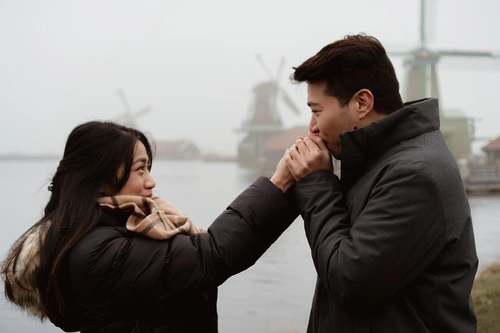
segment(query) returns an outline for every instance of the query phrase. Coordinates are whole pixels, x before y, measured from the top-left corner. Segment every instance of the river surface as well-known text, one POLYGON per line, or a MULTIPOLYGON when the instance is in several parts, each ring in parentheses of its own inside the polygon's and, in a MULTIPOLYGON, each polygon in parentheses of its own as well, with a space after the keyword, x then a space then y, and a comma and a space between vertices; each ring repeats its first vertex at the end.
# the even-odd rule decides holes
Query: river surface
MULTIPOLYGON (((316 277, 303 227, 303 222, 300 216, 254 266, 226 281, 219 289, 219 329, 221 333, 239 332, 243 333, 258 332, 304 332, 306 328, 316 277)), ((152 172, 157 184, 157 194, 171 201, 181 210, 191 217, 195 224, 201 227, 208 227, 211 223, 239 193, 247 187, 256 177, 239 168, 233 163, 207 163, 196 161, 155 161, 152 172)), ((47 185, 57 165, 57 160, 2 160, 0 164, 0 183, 3 187, 1 198, 3 208, 2 231, 0 235, 0 256, 2 260, 13 242, 40 217, 48 196, 47 185)), ((481 267, 497 258, 500 252, 500 196, 470 197, 477 248, 481 267)), ((49 323, 42 323, 29 317, 4 299, 2 282, 0 289, 0 333, 35 332, 62 332, 49 323)))

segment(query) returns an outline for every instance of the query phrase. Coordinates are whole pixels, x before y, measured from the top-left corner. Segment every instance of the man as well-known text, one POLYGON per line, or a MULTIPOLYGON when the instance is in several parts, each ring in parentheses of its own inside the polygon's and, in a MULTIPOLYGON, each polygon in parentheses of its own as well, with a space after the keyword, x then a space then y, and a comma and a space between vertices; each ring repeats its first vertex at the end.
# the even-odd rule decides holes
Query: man
POLYGON ((298 83, 306 82, 308 86, 308 104, 312 111, 309 136, 298 140, 285 154, 284 159, 296 183, 293 192, 305 223, 305 228, 318 278, 307 332, 362 332, 385 333, 418 332, 476 332, 476 318, 470 294, 478 264, 469 205, 456 163, 439 129, 439 113, 436 99, 425 99, 403 104, 395 71, 381 43, 375 38, 364 35, 353 35, 328 45, 297 68, 291 78, 298 83), (341 161, 341 179, 332 174, 331 154, 341 161))

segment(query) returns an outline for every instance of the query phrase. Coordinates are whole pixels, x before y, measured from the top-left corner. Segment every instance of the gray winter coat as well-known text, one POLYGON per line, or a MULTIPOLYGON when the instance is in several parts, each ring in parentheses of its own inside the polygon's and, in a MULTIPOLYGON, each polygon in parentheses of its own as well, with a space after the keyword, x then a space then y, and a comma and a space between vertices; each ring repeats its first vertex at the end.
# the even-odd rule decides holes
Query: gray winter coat
POLYGON ((307 332, 342 332, 371 333, 476 332, 476 318, 470 294, 478 264, 468 199, 455 161, 439 129, 439 116, 437 100, 427 99, 406 104, 404 108, 365 127, 341 134, 342 152, 341 180, 331 173, 324 171, 317 171, 299 181, 293 191, 305 223, 305 228, 318 278, 307 332))

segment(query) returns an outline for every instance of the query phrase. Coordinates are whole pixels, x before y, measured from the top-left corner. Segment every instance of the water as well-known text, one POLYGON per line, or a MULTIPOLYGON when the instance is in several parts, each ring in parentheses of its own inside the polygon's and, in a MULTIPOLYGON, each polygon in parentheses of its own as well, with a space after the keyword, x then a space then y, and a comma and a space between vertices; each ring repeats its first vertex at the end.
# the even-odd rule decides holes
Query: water
MULTIPOLYGON (((219 288, 219 328, 221 333, 234 332, 303 332, 306 328, 316 277, 301 219, 299 217, 291 226, 253 267, 231 278, 219 288)), ((178 162, 155 161, 153 172, 157 185, 157 194, 171 201, 192 218, 198 226, 207 227, 243 189, 256 178, 230 163, 178 162)), ((39 218, 48 197, 46 187, 57 164, 55 160, 35 161, 0 161, 0 177, 4 190, 1 199, 3 206, 3 231, 0 235, 0 258, 4 258, 8 249, 18 236, 39 218)), ((496 217, 500 215, 500 197, 470 197, 478 254, 482 266, 496 258, 500 252, 500 223, 496 217)), ((25 315, 0 296, 0 333, 29 332, 61 332, 49 323, 42 323, 25 315)))

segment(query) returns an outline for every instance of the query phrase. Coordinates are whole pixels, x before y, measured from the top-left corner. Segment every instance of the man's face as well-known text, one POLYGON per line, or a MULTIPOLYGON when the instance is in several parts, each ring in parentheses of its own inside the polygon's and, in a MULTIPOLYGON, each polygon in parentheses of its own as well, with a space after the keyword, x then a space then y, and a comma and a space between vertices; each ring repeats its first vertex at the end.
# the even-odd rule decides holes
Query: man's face
POLYGON ((326 81, 308 83, 308 103, 312 113, 309 128, 311 132, 315 133, 321 137, 329 150, 336 159, 341 159, 341 149, 340 134, 353 129, 354 128, 353 119, 349 106, 341 107, 338 99, 332 96, 325 95, 326 81))

